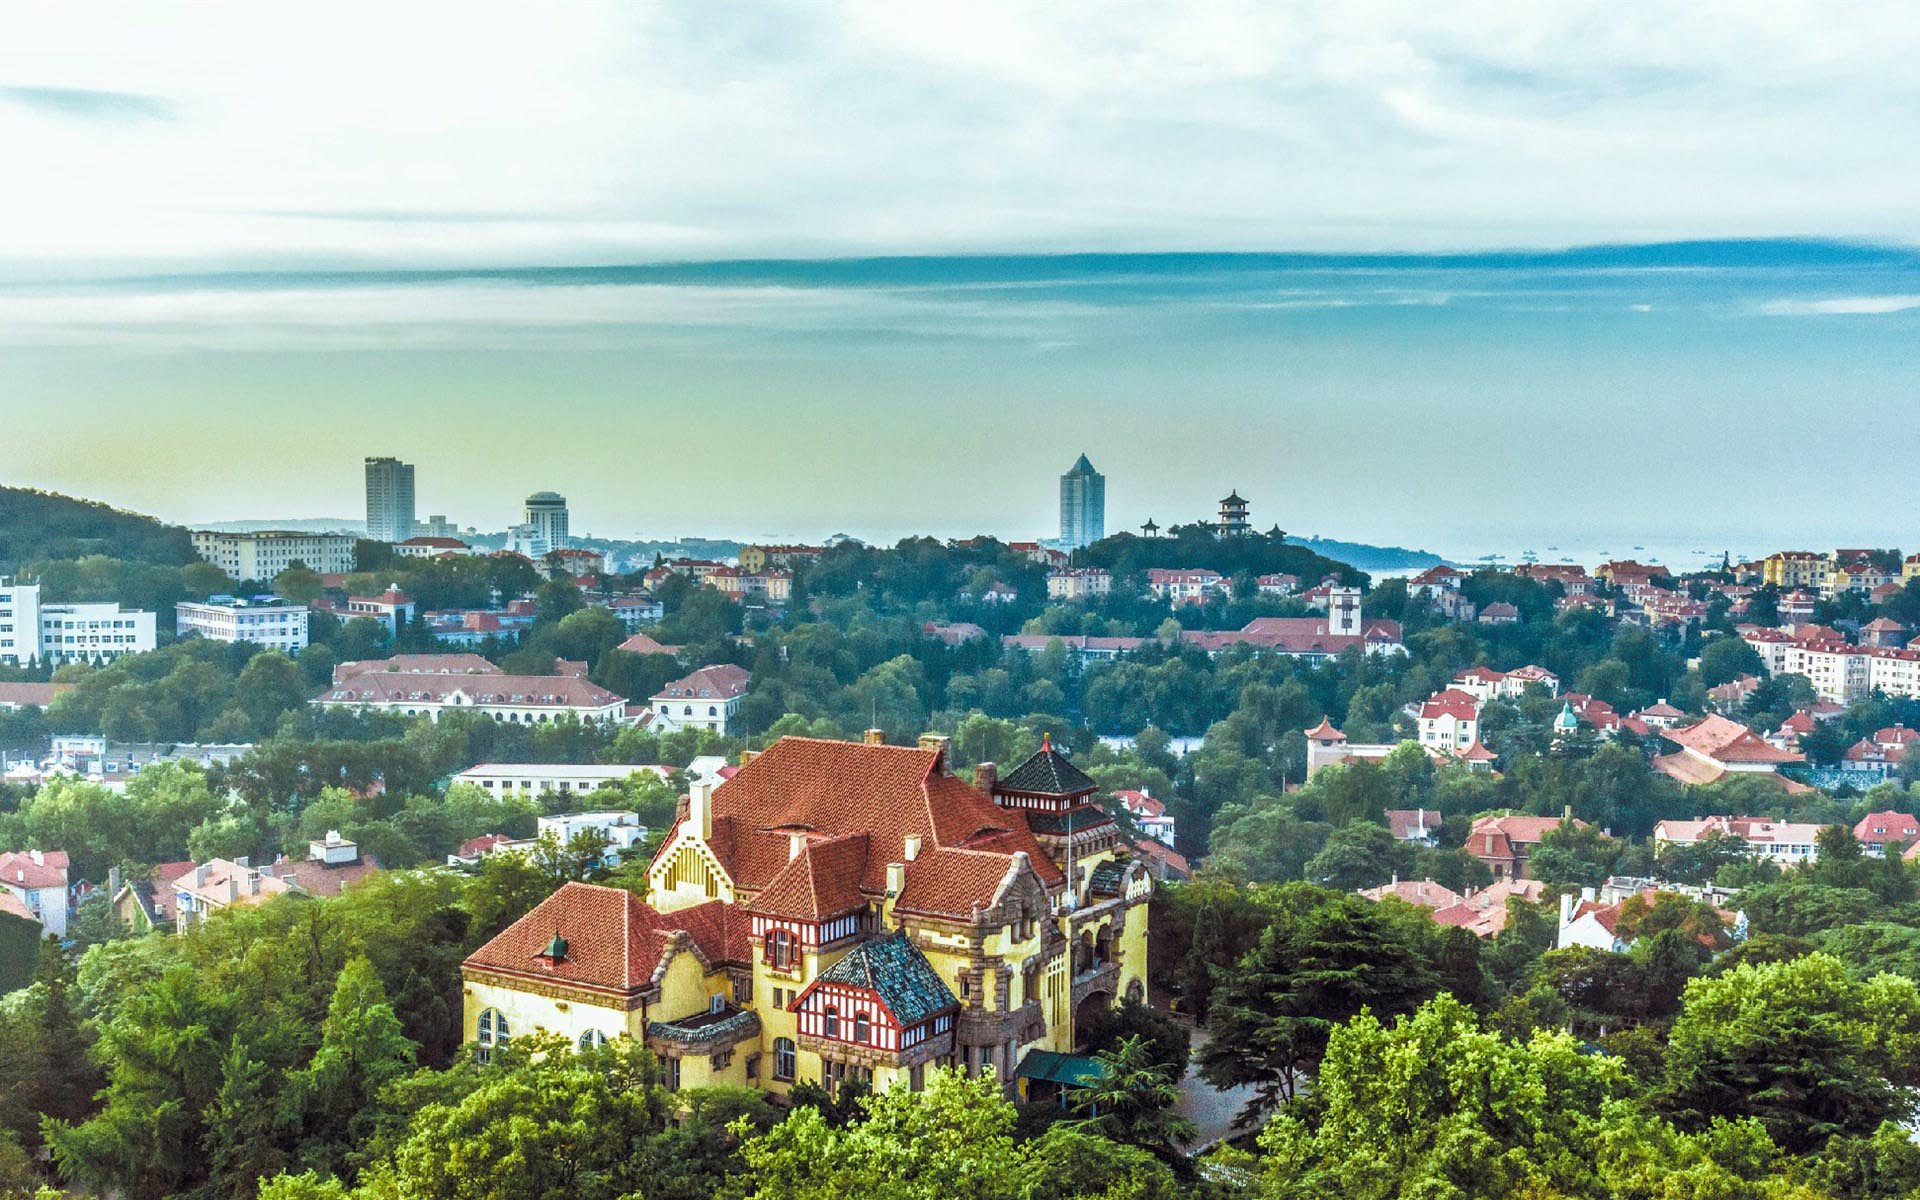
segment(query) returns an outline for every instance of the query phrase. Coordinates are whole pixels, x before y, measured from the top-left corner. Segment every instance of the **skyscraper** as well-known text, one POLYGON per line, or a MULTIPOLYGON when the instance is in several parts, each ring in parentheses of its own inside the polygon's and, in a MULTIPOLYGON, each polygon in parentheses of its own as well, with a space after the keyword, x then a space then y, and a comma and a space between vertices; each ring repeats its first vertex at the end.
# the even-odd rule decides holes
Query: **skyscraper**
POLYGON ((569 534, 569 516, 565 497, 551 491, 541 491, 528 496, 525 502, 525 524, 532 527, 534 541, 542 547, 541 553, 570 548, 571 544, 569 534))
POLYGON ((1104 476, 1097 472, 1083 452, 1069 471, 1060 477, 1060 541, 1069 548, 1079 548, 1100 540, 1105 536, 1104 476))
POLYGON ((370 457, 365 460, 367 537, 372 540, 393 543, 404 541, 414 536, 415 491, 414 486, 414 466, 390 457, 370 457))

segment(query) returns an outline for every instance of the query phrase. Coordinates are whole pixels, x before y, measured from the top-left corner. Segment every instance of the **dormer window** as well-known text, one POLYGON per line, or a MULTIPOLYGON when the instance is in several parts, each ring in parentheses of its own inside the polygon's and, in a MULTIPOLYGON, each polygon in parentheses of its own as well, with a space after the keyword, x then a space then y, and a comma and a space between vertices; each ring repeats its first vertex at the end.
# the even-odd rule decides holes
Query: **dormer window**
POLYGON ((790 970, 794 964, 795 954, 795 939, 789 931, 776 929, 768 933, 765 944, 765 953, 769 966, 781 970, 790 970))

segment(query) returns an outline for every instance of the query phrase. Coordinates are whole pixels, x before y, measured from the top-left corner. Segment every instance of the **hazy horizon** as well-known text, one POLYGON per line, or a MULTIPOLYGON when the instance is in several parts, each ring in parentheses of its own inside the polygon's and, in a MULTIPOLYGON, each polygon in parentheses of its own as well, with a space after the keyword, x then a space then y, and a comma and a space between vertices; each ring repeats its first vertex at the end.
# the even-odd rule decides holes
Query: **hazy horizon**
POLYGON ((1054 533, 1057 475, 1084 451, 1108 477, 1109 528, 1197 519, 1237 487, 1263 526, 1474 557, 1494 549, 1671 541, 1691 548, 1919 542, 1920 474, 1904 467, 1920 363, 1920 162, 1920 21, 1907 3, 1868 0, 1839 22, 1817 10, 1671 2, 1469 10, 1391 0, 1356 5, 836 2, 787 8, 678 0, 556 0, 531 22, 519 5, 339 5, 292 36, 270 7, 103 2, 39 12, 0 46, 0 136, 16 169, 0 195, 0 476, 184 520, 360 511, 362 457, 394 454, 419 465, 419 511, 500 528, 533 490, 561 490, 580 529, 617 536, 1054 533))

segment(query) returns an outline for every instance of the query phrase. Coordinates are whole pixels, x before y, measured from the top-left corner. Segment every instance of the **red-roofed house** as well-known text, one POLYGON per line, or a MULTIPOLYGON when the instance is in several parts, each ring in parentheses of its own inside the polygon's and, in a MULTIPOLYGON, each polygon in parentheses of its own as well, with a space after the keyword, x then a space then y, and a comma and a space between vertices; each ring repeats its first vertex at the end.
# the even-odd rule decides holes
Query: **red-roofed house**
POLYGON ((731 732, 734 718, 749 687, 750 677, 748 670, 734 664, 718 664, 697 669, 688 675, 665 685, 650 700, 657 728, 665 732, 688 728, 700 728, 723 734, 731 732))
POLYGON ((1480 702, 1475 696, 1465 691, 1449 688, 1433 695, 1422 705, 1418 715, 1419 741, 1422 746, 1453 753, 1461 753, 1479 741, 1478 719, 1480 702))
POLYGON ((485 1048, 505 1017, 512 1037, 539 1027, 574 1036, 608 1029, 605 1011, 644 1008, 645 1037, 680 1084, 728 1082, 782 1091, 802 1080, 834 1089, 850 1078, 918 1086, 925 1063, 939 1060, 1014 1082, 1031 1051, 1072 1052, 1071 1013, 1146 990, 1146 910, 1154 872, 1122 842, 1113 819, 1089 800, 1100 788, 1050 744, 1003 776, 983 762, 970 785, 948 769, 944 740, 930 735, 917 748, 787 737, 746 761, 718 788, 698 783, 649 868, 647 899, 591 899, 609 912, 594 921, 535 911, 469 961, 468 1030, 485 1048), (580 931, 598 925, 593 942, 618 941, 614 928, 645 930, 649 942, 622 960, 601 956, 592 971, 580 931), (690 920, 733 921, 741 950, 712 951, 690 920), (707 1054, 701 1037, 711 1011, 725 1028, 724 1053, 707 1054), (666 952, 672 930, 690 934, 685 968, 666 952), (611 997, 588 1008, 586 988, 611 997), (490 990, 473 988, 479 971, 490 990))
POLYGON ((1854 835, 1870 855, 1884 856, 1891 850, 1897 853, 1920 840, 1920 820, 1909 814, 1892 811, 1870 813, 1854 826, 1854 835))
POLYGON ((1587 828, 1587 823, 1568 817, 1557 818, 1510 814, 1481 817, 1473 822, 1464 849, 1488 866, 1496 880, 1509 879, 1523 880, 1527 878, 1527 861, 1545 834, 1559 828, 1564 821, 1576 828, 1587 828))
POLYGON ((63 851, 26 850, 0 853, 0 889, 11 894, 50 934, 65 937, 70 911, 68 855, 63 851))

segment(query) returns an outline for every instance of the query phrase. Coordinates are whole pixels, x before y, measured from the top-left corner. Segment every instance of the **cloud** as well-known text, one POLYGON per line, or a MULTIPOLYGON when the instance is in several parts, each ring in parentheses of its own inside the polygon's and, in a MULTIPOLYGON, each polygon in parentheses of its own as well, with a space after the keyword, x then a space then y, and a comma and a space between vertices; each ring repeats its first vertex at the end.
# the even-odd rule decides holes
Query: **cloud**
POLYGON ((13 85, 0 85, 0 103, 10 103, 25 108, 58 116, 91 120, 120 121, 164 120, 173 117, 173 106, 160 98, 135 93, 94 89, 13 85))
POLYGON ((1920 239, 1920 157, 1885 152, 1920 140, 1920 27, 1909 0, 1862 0, 1842 22, 1815 8, 1700 0, 1461 7, 1414 0, 1063 0, 1059 3, 852 0, 779 8, 717 0, 553 0, 532 23, 518 3, 340 0, 328 22, 303 22, 274 5, 154 6, 146 0, 101 0, 39 8, 9 24, 0 78, 33 77, 39 99, 0 105, 0 136, 16 169, 0 200, 0 264, 15 274, 136 264, 478 264, 1054 250, 1480 247, 1787 234, 1920 239), (84 134, 44 118, 59 96, 125 96, 117 112, 172 112, 171 121, 94 121, 84 134))
POLYGON ((1897 295, 1859 295, 1810 300, 1774 300, 1761 305, 1761 311, 1769 315, 1784 316, 1852 315, 1886 315, 1920 308, 1920 294, 1901 294, 1897 295))

